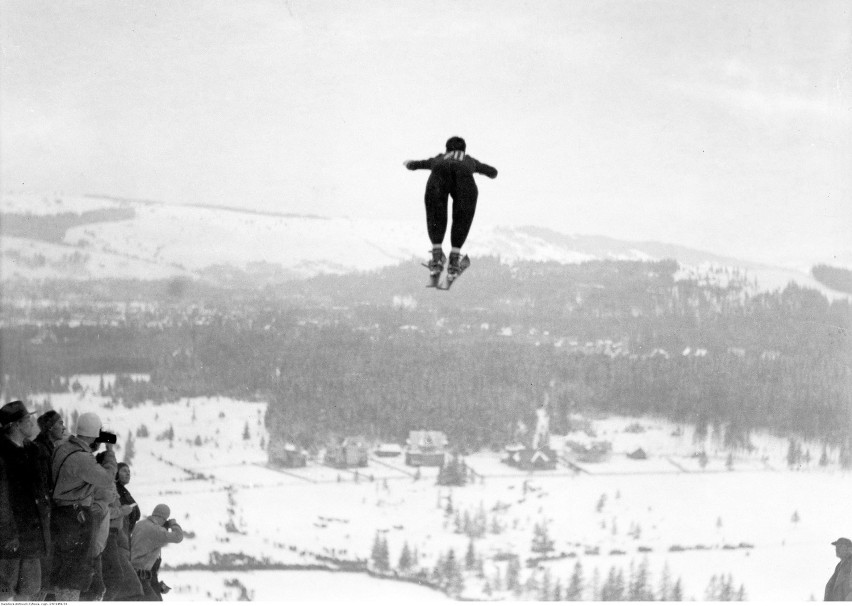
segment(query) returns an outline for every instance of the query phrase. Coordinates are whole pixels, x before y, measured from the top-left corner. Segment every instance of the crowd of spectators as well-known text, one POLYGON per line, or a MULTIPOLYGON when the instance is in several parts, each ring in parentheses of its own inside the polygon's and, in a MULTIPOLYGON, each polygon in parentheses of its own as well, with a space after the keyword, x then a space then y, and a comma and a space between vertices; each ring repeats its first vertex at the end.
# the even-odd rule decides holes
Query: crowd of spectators
POLYGON ((78 416, 74 436, 69 433, 57 411, 48 411, 37 418, 20 399, 0 407, 0 600, 27 601, 118 601, 133 600, 160 601, 169 588, 158 579, 162 546, 183 541, 183 532, 165 504, 157 504, 149 517, 141 519, 139 507, 127 488, 131 475, 129 465, 116 461, 111 434, 104 432, 98 414, 87 412, 78 416))

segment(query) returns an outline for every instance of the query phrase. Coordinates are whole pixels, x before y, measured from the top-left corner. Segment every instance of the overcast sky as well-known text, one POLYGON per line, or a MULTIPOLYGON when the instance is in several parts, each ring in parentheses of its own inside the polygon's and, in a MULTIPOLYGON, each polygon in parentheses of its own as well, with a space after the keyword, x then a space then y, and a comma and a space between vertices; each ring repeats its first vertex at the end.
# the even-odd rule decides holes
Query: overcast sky
POLYGON ((441 1, 155 1, 1 0, 2 68, 0 75, 0 165, 3 189, 100 193, 181 203, 201 203, 334 216, 424 220, 422 197, 427 173, 405 171, 401 161, 434 156, 452 134, 467 138, 469 154, 500 169, 496 181, 481 176, 477 223, 546 225, 563 232, 678 243, 759 260, 852 261, 852 2, 813 1, 441 1))

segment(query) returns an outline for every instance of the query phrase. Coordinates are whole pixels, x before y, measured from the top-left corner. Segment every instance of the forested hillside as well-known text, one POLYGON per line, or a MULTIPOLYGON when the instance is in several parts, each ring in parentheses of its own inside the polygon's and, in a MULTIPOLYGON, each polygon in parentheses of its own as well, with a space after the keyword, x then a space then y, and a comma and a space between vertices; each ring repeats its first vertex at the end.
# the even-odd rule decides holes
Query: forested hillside
POLYGON ((567 431, 568 413, 658 414, 682 422, 723 428, 729 447, 747 447, 749 430, 766 427, 781 433, 796 432, 837 444, 849 439, 852 404, 852 317, 848 300, 830 302, 819 293, 794 286, 769 294, 749 295, 745 278, 729 272, 701 281, 676 279, 677 263, 605 262, 565 265, 552 263, 504 265, 496 259, 484 259, 448 293, 424 289, 425 271, 411 263, 374 274, 319 278, 290 284, 278 291, 224 293, 195 290, 193 284, 151 286, 143 303, 109 302, 110 290, 100 285, 98 306, 81 301, 49 311, 43 307, 14 310, 2 331, 2 372, 8 393, 27 394, 77 372, 150 372, 151 382, 124 381, 115 397, 129 403, 148 397, 163 401, 182 396, 220 394, 269 399, 268 428, 308 447, 322 443, 329 432, 364 434, 373 439, 403 440, 411 428, 443 429, 460 448, 500 447, 512 439, 518 420, 531 424, 535 407, 550 392, 553 431, 567 431))

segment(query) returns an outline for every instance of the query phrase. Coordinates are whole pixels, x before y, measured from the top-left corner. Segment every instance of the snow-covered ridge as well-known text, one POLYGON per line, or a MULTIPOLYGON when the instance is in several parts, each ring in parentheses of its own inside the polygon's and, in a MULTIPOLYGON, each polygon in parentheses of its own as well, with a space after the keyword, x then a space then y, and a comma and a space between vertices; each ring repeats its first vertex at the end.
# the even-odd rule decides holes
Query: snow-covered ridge
MULTIPOLYGON (((181 205, 99 196, 77 196, 62 194, 4 193, 0 215, 28 218, 36 233, 40 224, 51 228, 61 238, 58 242, 33 233, 4 232, 0 248, 2 279, 103 279, 118 278, 159 279, 176 276, 210 278, 210 268, 231 267, 264 281, 371 270, 425 256, 429 245, 424 226, 416 221, 375 220, 268 213, 232 208, 181 205), (107 210, 123 210, 113 217, 56 228, 50 220, 107 210)), ((808 275, 792 269, 769 267, 674 245, 620 241, 605 237, 568 235, 544 228, 495 226, 476 224, 465 249, 472 257, 498 255, 505 262, 533 260, 575 263, 597 259, 645 261, 673 257, 690 273, 706 274, 705 268, 737 268, 756 278, 760 289, 782 288, 791 281, 834 295, 808 275)))

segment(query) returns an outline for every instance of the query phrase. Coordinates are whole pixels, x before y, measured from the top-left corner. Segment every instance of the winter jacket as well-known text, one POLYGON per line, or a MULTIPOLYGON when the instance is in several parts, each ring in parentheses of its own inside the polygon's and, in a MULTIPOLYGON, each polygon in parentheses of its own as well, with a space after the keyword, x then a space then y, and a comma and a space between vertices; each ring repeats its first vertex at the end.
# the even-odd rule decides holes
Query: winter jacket
POLYGON ((103 465, 99 465, 93 456, 90 447, 76 436, 71 436, 68 440, 60 443, 56 446, 51 466, 54 483, 53 496, 54 506, 79 505, 87 507, 92 505, 96 488, 108 489, 113 486, 117 465, 114 453, 110 451, 105 452, 103 465))
POLYGON ((416 161, 410 161, 407 165, 408 170, 428 169, 432 171, 441 170, 445 168, 451 168, 471 176, 475 173, 483 174, 491 178, 496 178, 498 171, 494 168, 481 162, 461 151, 454 151, 437 155, 431 159, 416 161))
POLYGON ((852 601, 852 557, 847 557, 842 559, 837 565, 833 574, 826 585, 825 592, 824 601, 852 601))
POLYGON ((10 490, 5 462, 0 457, 0 552, 5 544, 17 537, 17 528, 15 524, 9 496, 10 490))
POLYGON ((168 529, 155 521, 150 516, 136 524, 131 540, 131 559, 134 569, 138 570, 149 571, 160 556, 162 547, 170 543, 180 543, 183 539, 183 532, 180 526, 175 523, 168 529))
MULTIPOLYGON (((139 521, 141 514, 138 506, 131 511, 129 515, 123 518, 124 530, 127 536, 130 537, 137 522, 139 521)), ((127 488, 120 482, 116 480, 116 487, 119 497, 121 505, 128 505, 136 503, 136 502, 127 488)))
POLYGON ((0 550, 0 559, 23 559, 40 558, 47 555, 50 544, 50 508, 45 482, 39 460, 39 448, 27 439, 22 446, 18 446, 5 435, 0 435, 0 457, 3 461, 5 469, 8 505, 12 516, 5 515, 7 527, 0 531, 0 535, 18 539, 19 547, 16 551, 0 550))
POLYGON ((56 447, 62 440, 54 442, 48 432, 43 431, 32 441, 39 449, 39 460, 42 468, 42 472, 46 480, 48 493, 49 495, 53 487, 52 482, 51 464, 52 456, 56 447))

